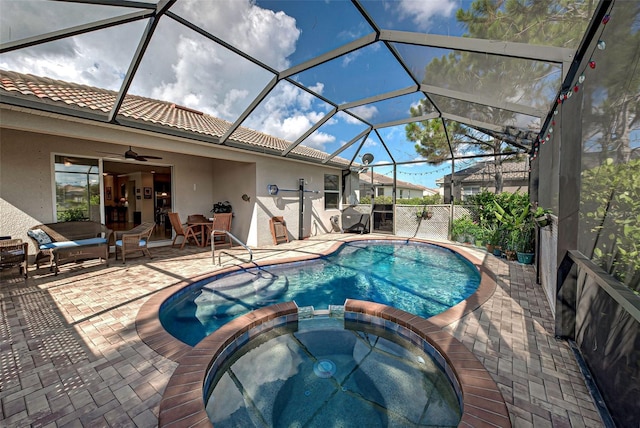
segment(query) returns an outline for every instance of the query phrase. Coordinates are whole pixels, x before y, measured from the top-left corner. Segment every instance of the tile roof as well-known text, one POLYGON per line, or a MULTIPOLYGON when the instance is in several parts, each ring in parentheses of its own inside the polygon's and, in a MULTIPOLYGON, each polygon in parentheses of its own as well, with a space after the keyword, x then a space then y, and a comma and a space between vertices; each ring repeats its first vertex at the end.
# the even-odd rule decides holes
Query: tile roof
MULTIPOLYGON (((478 163, 468 168, 455 172, 456 178, 465 177, 460 179, 463 182, 483 182, 489 179, 492 181, 496 171, 495 165, 493 161, 487 161, 478 163)), ((504 180, 527 180, 529 175, 527 163, 525 160, 521 162, 504 162, 502 165, 504 180)), ((451 174, 447 174, 445 178, 450 179, 451 174)))
MULTIPOLYGON (((42 101, 78 110, 89 110, 107 117, 116 101, 117 92, 100 88, 0 69, 0 95, 8 95, 24 99, 35 97, 42 101)), ((118 115, 136 121, 142 121, 219 139, 233 125, 229 122, 192 109, 167 102, 134 95, 126 95, 118 115)), ((230 141, 235 146, 244 146, 250 149, 265 149, 281 152, 290 146, 291 142, 257 131, 240 126, 232 135, 230 141)), ((316 160, 324 160, 329 154, 316 149, 300 145, 290 152, 298 157, 316 160)), ((350 161, 335 156, 332 160, 335 164, 348 165, 350 161)))
MULTIPOLYGON (((393 178, 385 175, 373 172, 373 179, 374 185, 389 186, 393 186, 393 178)), ((415 189, 423 191, 426 190, 430 190, 433 192, 437 193, 437 191, 424 186, 420 185, 399 180, 396 180, 396 187, 400 187, 410 189, 415 189)), ((371 172, 365 173, 360 175, 360 181, 367 184, 371 183, 371 172)))

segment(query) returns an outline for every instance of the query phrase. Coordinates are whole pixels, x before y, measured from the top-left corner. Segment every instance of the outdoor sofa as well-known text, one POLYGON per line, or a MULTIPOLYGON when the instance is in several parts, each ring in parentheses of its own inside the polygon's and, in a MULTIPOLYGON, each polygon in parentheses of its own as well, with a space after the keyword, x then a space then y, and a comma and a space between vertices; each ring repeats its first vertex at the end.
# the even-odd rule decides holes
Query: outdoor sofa
POLYGON ((27 233, 34 243, 36 249, 35 264, 38 269, 41 262, 47 259, 50 263, 50 270, 58 274, 59 265, 69 262, 74 262, 87 259, 98 258, 105 261, 108 267, 109 245, 113 231, 100 223, 92 221, 70 221, 66 222, 42 224, 31 227, 27 233))

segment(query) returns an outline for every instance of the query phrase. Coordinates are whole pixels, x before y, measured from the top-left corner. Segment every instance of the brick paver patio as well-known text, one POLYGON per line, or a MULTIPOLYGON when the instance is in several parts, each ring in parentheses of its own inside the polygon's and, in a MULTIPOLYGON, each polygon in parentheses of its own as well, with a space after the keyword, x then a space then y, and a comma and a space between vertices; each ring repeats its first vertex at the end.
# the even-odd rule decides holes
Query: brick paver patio
MULTIPOLYGON (((32 427, 156 427, 160 399, 177 363, 158 354, 141 341, 136 330, 135 320, 141 306, 156 293, 172 285, 220 269, 212 261, 210 249, 187 246, 184 250, 168 247, 151 248, 154 259, 142 258, 128 260, 124 265, 111 258, 109 268, 97 261, 63 265, 57 277, 45 268, 30 267, 29 278, 26 282, 14 271, 0 271, 0 426, 32 427)), ((601 427, 602 423, 569 345, 554 337, 552 316, 540 286, 535 284, 533 267, 505 261, 479 251, 466 249, 485 259, 483 264, 495 274, 498 286, 492 297, 478 309, 446 326, 446 330, 462 342, 481 361, 497 383, 507 404, 513 427, 601 427)), ((254 258, 260 261, 318 254, 335 244, 336 240, 350 239, 351 235, 332 234, 254 250, 254 258)))

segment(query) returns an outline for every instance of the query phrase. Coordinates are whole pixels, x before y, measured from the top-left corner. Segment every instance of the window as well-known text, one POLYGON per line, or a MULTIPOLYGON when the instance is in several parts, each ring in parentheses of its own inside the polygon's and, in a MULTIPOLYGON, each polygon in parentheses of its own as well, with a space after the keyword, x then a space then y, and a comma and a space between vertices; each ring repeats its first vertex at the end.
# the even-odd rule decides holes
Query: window
POLYGON ((55 160, 55 184, 57 221, 88 220, 100 221, 100 181, 98 160, 56 155, 55 160))
POLYGON ((478 186, 472 186, 468 187, 464 187, 462 188, 462 192, 461 199, 464 200, 468 200, 469 197, 476 195, 480 193, 480 187, 478 186))
POLYGON ((340 192, 339 191, 339 179, 338 175, 330 174, 325 174, 324 179, 324 193, 325 209, 338 209, 340 192))

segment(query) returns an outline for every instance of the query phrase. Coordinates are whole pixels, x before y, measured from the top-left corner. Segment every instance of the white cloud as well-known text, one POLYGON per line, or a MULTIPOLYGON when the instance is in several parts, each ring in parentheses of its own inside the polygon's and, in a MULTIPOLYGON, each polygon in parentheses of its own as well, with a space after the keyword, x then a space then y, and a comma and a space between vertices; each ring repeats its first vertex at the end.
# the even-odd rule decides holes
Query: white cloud
POLYGON ((325 150, 326 143, 327 144, 335 142, 335 137, 332 135, 317 131, 316 131, 305 140, 304 145, 310 147, 315 148, 321 150, 325 150))
POLYGON ((121 86, 123 77, 127 70, 136 46, 130 42, 140 36, 141 25, 131 24, 125 26, 106 29, 99 31, 17 50, 3 54, 0 61, 0 66, 4 69, 99 87, 111 90, 119 90, 121 86), (127 28, 125 33, 120 28, 127 28))
POLYGON ((358 51, 354 51, 347 54, 342 57, 342 61, 341 63, 342 67, 347 67, 361 55, 361 50, 356 50, 358 51))
MULTIPOLYGON (((373 118, 378 114, 378 109, 374 106, 370 106, 364 105, 348 109, 350 111, 364 120, 370 121, 373 118)), ((361 123, 350 116, 346 115, 355 123, 361 123)))
POLYGON ((456 8, 456 3, 452 0, 424 1, 426 0, 400 0, 399 5, 400 18, 407 18, 412 20, 420 30, 427 30, 431 24, 432 20, 436 17, 440 16, 446 18, 450 17, 456 8))
POLYGON ((294 52, 301 30, 297 28, 295 19, 283 13, 261 8, 253 1, 221 0, 206 2, 205 8, 202 1, 195 0, 182 0, 176 3, 176 10, 191 21, 250 55, 277 69, 286 69, 289 65, 287 57, 294 52))
MULTIPOLYGON (((327 105, 312 95, 296 86, 282 81, 270 94, 266 101, 261 104, 247 119, 243 125, 290 141, 296 140, 327 114, 327 105)), ((305 141, 304 145, 321 149, 328 143, 333 142, 335 138, 328 134, 317 131, 305 141)), ((317 89, 321 89, 321 85, 315 85, 317 89)))
POLYGON ((366 140, 363 146, 364 147, 377 147, 379 144, 377 140, 372 138, 369 136, 366 140))
POLYGON ((288 140, 295 140, 300 135, 310 128, 312 124, 308 117, 301 115, 295 115, 290 117, 285 118, 281 123, 281 129, 287 135, 283 137, 288 140))

